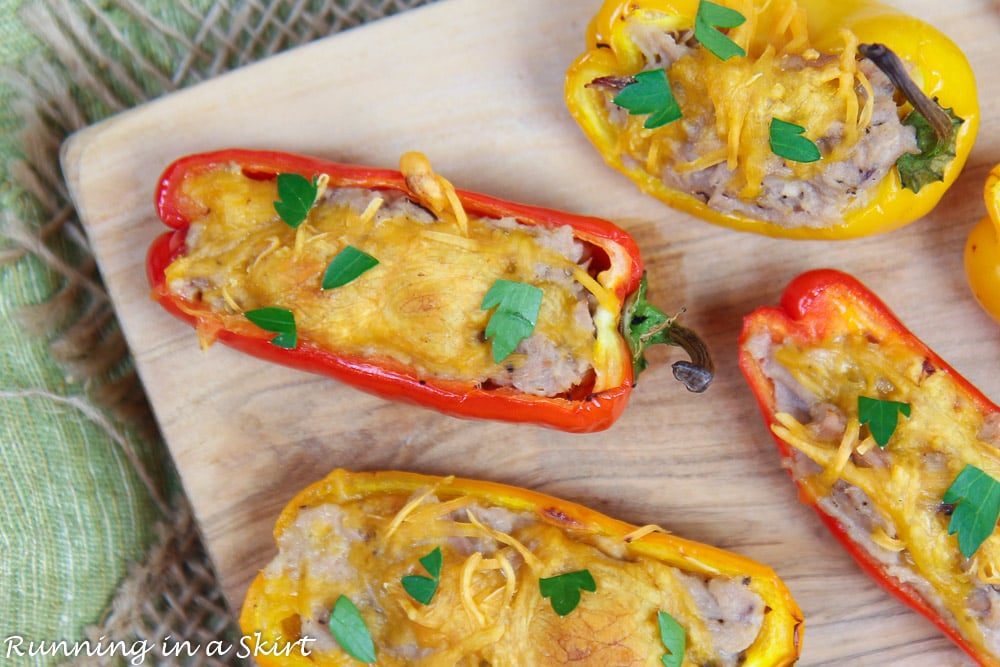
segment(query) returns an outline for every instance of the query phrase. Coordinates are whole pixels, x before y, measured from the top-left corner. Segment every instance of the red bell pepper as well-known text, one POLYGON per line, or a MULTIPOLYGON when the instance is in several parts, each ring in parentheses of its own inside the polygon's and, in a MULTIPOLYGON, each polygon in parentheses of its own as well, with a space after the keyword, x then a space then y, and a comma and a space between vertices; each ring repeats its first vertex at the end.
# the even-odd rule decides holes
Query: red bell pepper
POLYGON ((784 464, 799 489, 800 499, 816 511, 826 526, 869 576, 934 624, 981 665, 999 665, 1000 628, 988 610, 1000 602, 993 568, 1000 545, 994 522, 985 526, 984 541, 973 554, 966 554, 958 542, 962 532, 952 520, 957 504, 943 499, 964 467, 971 464, 997 478, 1000 473, 1000 409, 912 334, 874 294, 854 278, 834 270, 818 270, 802 274, 788 285, 778 307, 762 307, 746 317, 739 341, 739 364, 752 390, 784 464), (863 399, 884 410, 880 415, 864 414, 863 399), (882 418, 890 414, 888 430, 882 418))
POLYGON ((543 396, 467 380, 446 379, 422 374, 410 365, 383 355, 362 356, 322 348, 303 335, 292 350, 272 345, 269 334, 236 313, 219 313, 202 300, 172 291, 165 275, 169 265, 187 252, 187 233, 203 212, 203 207, 182 192, 186 180, 209 171, 238 169, 247 177, 258 181, 276 180, 278 174, 297 174, 311 180, 322 174, 330 177, 326 188, 348 187, 397 192, 419 202, 402 172, 342 164, 294 154, 234 149, 183 157, 166 168, 155 195, 159 218, 174 230, 155 239, 148 252, 147 271, 153 297, 168 311, 197 328, 204 342, 217 340, 252 355, 298 369, 320 373, 379 396, 428 407, 453 416, 531 423, 572 432, 589 432, 608 428, 621 414, 633 389, 635 374, 646 366, 642 352, 646 345, 658 342, 681 346, 692 355, 692 362, 676 361, 673 373, 693 391, 702 391, 712 379, 712 362, 702 342, 690 331, 645 303, 644 267, 636 243, 628 233, 605 220, 509 202, 459 189, 454 192, 468 216, 494 219, 512 217, 522 224, 552 229, 569 225, 575 240, 584 244, 591 259, 585 270, 601 287, 606 299, 597 309, 613 304, 611 335, 604 334, 599 323, 594 357, 604 375, 614 379, 607 387, 595 388, 592 379, 561 395, 543 396))

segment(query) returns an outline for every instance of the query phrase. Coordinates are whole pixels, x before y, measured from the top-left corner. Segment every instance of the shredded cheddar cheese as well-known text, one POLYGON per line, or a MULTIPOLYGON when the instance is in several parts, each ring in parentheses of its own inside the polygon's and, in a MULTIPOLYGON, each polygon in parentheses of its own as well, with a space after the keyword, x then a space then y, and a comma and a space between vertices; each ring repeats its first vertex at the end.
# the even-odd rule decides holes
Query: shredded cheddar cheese
POLYGON ((400 170, 405 176, 408 186, 417 196, 421 204, 427 207, 439 218, 450 214, 456 223, 461 235, 468 236, 468 217, 458 197, 454 187, 448 180, 433 172, 430 163, 423 154, 415 152, 407 152, 402 155, 399 162, 400 170))
POLYGON ((849 422, 836 453, 830 465, 824 470, 823 478, 827 483, 831 483, 841 475, 851 456, 854 452, 859 442, 858 438, 860 429, 857 419, 852 418, 849 422))
POLYGON ((997 544, 998 538, 995 534, 989 538, 980 546, 980 550, 974 558, 974 570, 978 578, 984 583, 995 586, 1000 584, 1000 558, 997 557, 1000 552, 999 545, 997 544))
POLYGON ((906 547, 905 543, 887 534, 883 528, 879 526, 872 531, 871 536, 872 541, 880 547, 888 551, 897 552, 902 552, 906 547))
MULTIPOLYGON (((182 196, 205 213, 189 230, 186 253, 166 268, 167 287, 193 301, 208 304, 227 322, 240 322, 245 311, 271 305, 293 311, 300 340, 345 355, 389 357, 427 376, 515 386, 531 393, 555 395, 592 381, 591 392, 621 384, 627 365, 617 329, 621 303, 604 280, 619 281, 620 258, 610 257, 611 268, 595 278, 576 261, 587 261, 569 228, 550 230, 523 225, 512 219, 494 220, 468 215, 451 183, 434 173, 423 156, 410 152, 401 159, 401 168, 416 196, 412 202, 392 192, 329 188, 329 176, 320 175, 317 184, 323 195, 296 230, 283 223, 274 209, 275 182, 246 177, 234 166, 193 175, 182 183, 182 196), (492 284, 499 278, 541 286, 544 296, 528 352, 516 351, 500 364, 494 363, 484 332, 490 313, 481 309, 482 299, 492 284), (351 244, 377 259, 379 265, 345 286, 330 290, 319 289, 323 274, 332 257, 351 244)), ((210 342, 217 323, 212 331, 198 331, 203 341, 210 342)))
POLYGON ((648 525, 641 526, 624 537, 623 541, 627 543, 640 540, 644 537, 655 532, 665 533, 668 532, 659 526, 652 524, 646 524, 648 525))

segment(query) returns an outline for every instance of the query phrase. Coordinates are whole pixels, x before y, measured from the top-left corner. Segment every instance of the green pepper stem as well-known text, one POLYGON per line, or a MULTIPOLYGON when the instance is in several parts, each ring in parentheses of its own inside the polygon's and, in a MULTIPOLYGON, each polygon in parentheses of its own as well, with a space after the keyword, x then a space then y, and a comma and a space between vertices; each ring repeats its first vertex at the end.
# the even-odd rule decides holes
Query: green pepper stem
POLYGON ((862 56, 872 61, 890 80, 901 93, 928 122, 934 130, 939 143, 949 142, 952 135, 953 125, 950 117, 942 107, 927 96, 913 81, 899 57, 884 44, 875 43, 873 44, 859 44, 858 51, 862 56))
POLYGON ((678 323, 676 317, 667 315, 646 300, 647 279, 643 276, 638 290, 626 300, 621 322, 621 332, 628 344, 632 358, 634 377, 638 376, 649 365, 644 355, 647 348, 655 343, 681 347, 689 356, 691 361, 677 361, 672 366, 674 377, 683 383, 689 391, 700 393, 706 390, 714 378, 714 365, 706 345, 696 333, 678 323))

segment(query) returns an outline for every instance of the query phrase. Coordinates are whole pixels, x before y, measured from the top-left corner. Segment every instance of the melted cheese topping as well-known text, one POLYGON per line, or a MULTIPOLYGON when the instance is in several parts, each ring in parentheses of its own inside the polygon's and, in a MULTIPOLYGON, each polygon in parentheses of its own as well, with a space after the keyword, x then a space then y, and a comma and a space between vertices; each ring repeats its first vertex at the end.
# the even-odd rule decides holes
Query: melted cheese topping
MULTIPOLYGON (((292 309, 301 341, 342 354, 391 357, 426 376, 513 385, 525 392, 553 395, 581 385, 596 374, 594 392, 621 383, 622 363, 612 364, 620 306, 618 298, 579 264, 588 260, 569 227, 551 230, 523 225, 512 219, 492 220, 467 215, 449 183, 431 172, 425 162, 409 162, 408 180, 421 199, 415 203, 394 193, 351 189, 325 192, 300 227, 293 229, 279 219, 272 204, 277 198, 275 181, 247 178, 235 166, 188 177, 181 190, 191 209, 201 212, 187 234, 187 252, 166 269, 168 288, 192 302, 209 304, 229 325, 241 326, 243 311, 269 306, 292 309), (500 278, 542 287, 544 295, 534 334, 498 366, 483 333, 491 313, 480 308, 484 294, 500 278), (319 284, 330 260, 350 244, 378 259, 378 265, 343 287, 323 291, 319 284)), ((201 332, 210 344, 212 329, 201 332)))
MULTIPOLYGON (((765 175, 791 170, 792 178, 809 181, 829 164, 846 158, 872 117, 873 99, 871 87, 856 59, 857 36, 842 30, 843 48, 837 55, 821 54, 811 45, 804 11, 792 0, 755 1, 740 0, 725 3, 745 16, 747 22, 729 31, 728 36, 748 54, 723 61, 705 48, 688 49, 667 68, 673 91, 685 118, 654 130, 642 128, 647 116, 626 116, 618 147, 621 154, 635 157, 650 174, 663 174, 667 169, 685 175, 725 163, 730 175, 726 189, 742 200, 751 201, 761 194, 765 175), (806 127, 805 137, 822 145, 823 162, 803 164, 784 160, 770 152, 770 119, 776 118, 806 127)), ((669 32, 677 32, 670 19, 651 12, 634 12, 627 18, 640 24, 659 24, 666 21, 669 32)), ((648 68, 662 67, 658 62, 649 62, 648 68)))
POLYGON ((358 607, 374 639, 379 665, 479 665, 510 666, 532 665, 631 666, 658 664, 664 650, 656 623, 656 611, 668 611, 687 630, 686 664, 737 665, 741 651, 757 636, 763 621, 764 605, 742 580, 719 577, 705 580, 654 560, 628 552, 627 543, 607 544, 589 532, 571 533, 539 520, 534 515, 491 506, 465 496, 441 499, 427 489, 412 496, 388 494, 303 509, 278 537, 280 553, 263 572, 262 600, 266 600, 265 628, 280 629, 285 643, 309 636, 312 660, 319 664, 352 664, 325 627, 337 597, 345 594, 358 607), (583 592, 579 605, 568 615, 560 618, 540 593, 539 578, 587 568, 597 583, 597 592, 583 592), (427 575, 418 560, 439 546, 444 557, 438 587, 429 605, 421 605, 406 593, 400 580, 407 575, 427 575), (735 632, 736 640, 719 639, 720 628, 734 624, 745 626, 735 632), (736 609, 747 617, 734 619, 727 614, 736 609))
MULTIPOLYGON (((803 347, 787 342, 773 348, 773 361, 791 376, 796 404, 785 405, 772 429, 775 434, 819 466, 792 465, 793 474, 817 499, 822 508, 845 524, 856 542, 867 548, 900 581, 911 584, 967 637, 979 638, 997 634, 970 606, 985 584, 996 580, 996 569, 1000 561, 1000 538, 995 534, 984 543, 970 561, 960 555, 956 536, 948 535, 949 518, 941 503, 945 492, 965 465, 972 464, 1000 480, 1000 453, 995 442, 988 442, 982 437, 988 430, 983 416, 947 373, 939 372, 902 345, 858 335, 803 347), (896 430, 884 451, 873 445, 871 437, 859 437, 857 398, 862 395, 907 403, 911 406, 910 418, 900 415, 896 430), (810 420, 805 406, 816 415, 831 406, 845 418, 846 428, 839 435, 826 419, 810 420), (863 492, 864 501, 844 502, 856 491, 863 492)), ((996 650, 996 639, 986 639, 986 643, 996 650)))

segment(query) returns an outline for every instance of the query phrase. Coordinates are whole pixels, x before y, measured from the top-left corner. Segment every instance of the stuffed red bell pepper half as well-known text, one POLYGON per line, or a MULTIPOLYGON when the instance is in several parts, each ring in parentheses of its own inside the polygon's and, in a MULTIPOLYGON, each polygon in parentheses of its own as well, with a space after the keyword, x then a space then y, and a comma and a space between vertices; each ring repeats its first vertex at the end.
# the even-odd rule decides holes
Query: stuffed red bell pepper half
POLYGON ((832 533, 872 577, 937 626, 981 665, 1000 665, 1000 533, 996 530, 1000 501, 1000 409, 911 333, 870 290, 852 277, 832 269, 805 273, 789 283, 778 307, 763 307, 746 317, 739 343, 739 362, 803 502, 812 506, 832 533))
POLYGON ((654 342, 681 346, 692 359, 674 362, 674 374, 692 391, 703 391, 712 379, 712 361, 700 338, 646 301, 644 267, 634 238, 607 220, 518 204, 456 189, 418 153, 403 154, 398 171, 346 165, 299 155, 233 149, 184 157, 167 167, 156 195, 157 214, 171 229, 149 248, 147 270, 154 298, 170 312, 195 326, 203 348, 217 340, 260 358, 326 375, 385 398, 423 405, 454 416, 532 423, 576 433, 607 429, 621 414, 645 361, 643 350, 654 342))

